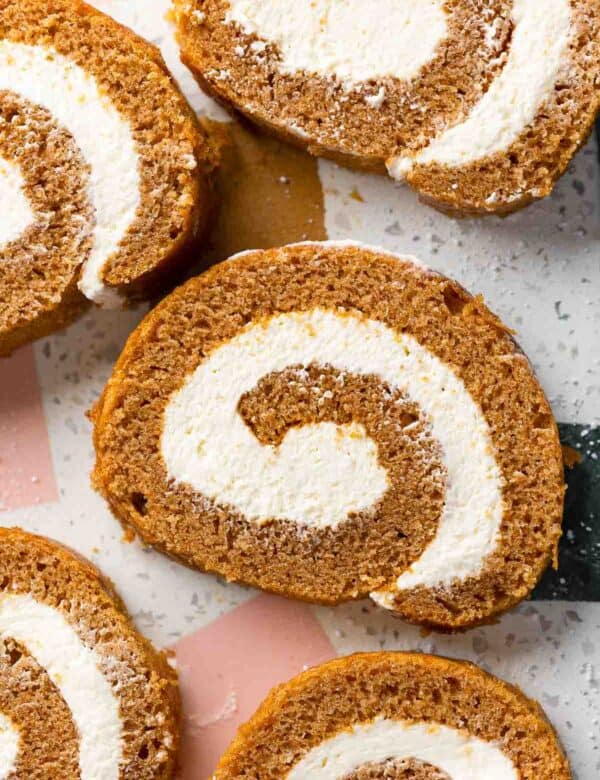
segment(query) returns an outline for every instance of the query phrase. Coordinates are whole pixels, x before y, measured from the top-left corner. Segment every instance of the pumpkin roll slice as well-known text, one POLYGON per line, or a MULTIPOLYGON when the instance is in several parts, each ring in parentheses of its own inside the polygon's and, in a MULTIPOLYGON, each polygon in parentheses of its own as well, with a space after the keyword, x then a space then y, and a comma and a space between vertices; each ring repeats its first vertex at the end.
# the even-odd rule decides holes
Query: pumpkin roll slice
POLYGON ((214 773, 214 780, 429 780, 570 780, 572 776, 567 760, 541 708, 515 688, 495 678, 473 664, 426 655, 390 652, 361 654, 338 659, 308 671, 273 690, 247 724, 243 725, 214 773))
POLYGON ((428 2, 384 1, 371 10, 360 0, 281 0, 275 5, 267 0, 175 0, 183 60, 195 73, 201 85, 225 103, 282 137, 350 166, 388 172, 396 179, 409 182, 430 205, 458 214, 508 213, 548 194, 579 146, 587 138, 600 104, 600 1, 596 0, 434 0, 428 2))
POLYGON ((450 630, 482 623, 526 597, 555 553, 560 532, 564 490, 560 444, 550 408, 529 364, 501 322, 457 284, 413 261, 356 244, 325 242, 243 253, 185 284, 163 301, 133 333, 95 410, 96 484, 120 520, 137 530, 143 539, 190 565, 287 596, 328 604, 368 596, 411 621, 450 630))
POLYGON ((166 780, 173 777, 179 729, 179 703, 176 675, 164 656, 136 631, 119 597, 91 564, 55 542, 14 529, 0 529, 0 776, 12 780, 71 780, 76 777, 82 780, 166 780))
POLYGON ((0 333, 0 354, 6 354, 24 342, 45 335, 70 322, 88 300, 108 307, 154 294, 171 274, 183 266, 207 216, 210 157, 207 143, 194 115, 167 70, 157 50, 108 17, 77 0, 0 0, 0 333))

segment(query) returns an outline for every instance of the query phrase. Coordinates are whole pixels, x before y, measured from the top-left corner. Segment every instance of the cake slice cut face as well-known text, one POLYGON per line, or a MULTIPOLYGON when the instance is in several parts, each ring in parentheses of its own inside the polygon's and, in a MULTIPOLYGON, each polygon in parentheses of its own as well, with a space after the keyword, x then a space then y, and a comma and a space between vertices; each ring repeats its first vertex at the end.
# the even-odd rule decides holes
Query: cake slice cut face
POLYGON ((0 354, 67 323, 88 300, 104 306, 120 306, 129 299, 145 297, 158 288, 165 276, 179 268, 204 222, 207 209, 208 149, 194 116, 169 75, 156 49, 79 0, 6 0, 0 4, 0 203, 3 215, 0 231, 0 354))
POLYGON ((201 84, 223 101, 270 130, 310 149, 352 166, 388 172, 395 179, 408 181, 430 204, 454 213, 509 213, 548 193, 590 131, 599 106, 600 4, 597 0, 434 0, 387 0, 368 10, 360 0, 284 0, 274 5, 265 0, 175 0, 183 60, 194 70, 201 84))
POLYGON ((526 596, 554 554, 560 531, 563 494, 561 451, 550 408, 527 362, 502 323, 458 285, 414 262, 356 244, 326 242, 244 253, 184 285, 161 303, 132 335, 94 413, 97 461, 93 480, 121 521, 134 527, 146 541, 193 566, 291 597, 332 604, 367 595, 412 621, 450 630, 484 622, 526 596))
POLYGON ((91 565, 57 544, 15 529, 0 529, 0 778, 64 780, 124 780, 131 777, 151 780, 172 777, 178 740, 178 700, 176 676, 164 657, 138 634, 110 586, 91 565))
POLYGON ((487 674, 474 665, 431 656, 399 653, 372 653, 341 658, 308 671, 273 690, 222 757, 213 780, 361 780, 481 780, 570 780, 572 774, 555 734, 538 705, 526 698, 520 691, 487 674))

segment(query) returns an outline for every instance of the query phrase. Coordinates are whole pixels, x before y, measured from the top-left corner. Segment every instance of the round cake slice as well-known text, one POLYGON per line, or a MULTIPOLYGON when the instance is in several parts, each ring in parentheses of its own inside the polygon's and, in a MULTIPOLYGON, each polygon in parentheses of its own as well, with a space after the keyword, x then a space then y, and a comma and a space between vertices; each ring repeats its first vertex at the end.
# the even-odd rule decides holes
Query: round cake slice
POLYGON ((327 156, 350 166, 388 172, 396 179, 409 182, 430 205, 455 214, 508 213, 548 194, 591 129, 600 105, 600 2, 596 0, 434 0, 423 1, 381 0, 372 8, 360 0, 234 0, 175 0, 182 57, 206 90, 263 127, 319 155, 327 156))
POLYGON ((90 563, 50 540, 13 529, 0 528, 0 777, 9 779, 62 780, 169 780, 174 774, 179 728, 179 701, 176 675, 164 654, 158 652, 136 630, 113 588, 90 563))
POLYGON ((211 152, 195 116, 169 74, 156 48, 79 0, 0 0, 0 286, 0 355, 7 354, 21 344, 47 334, 69 323, 89 300, 106 307, 154 295, 187 260, 208 216, 211 152))
POLYGON ((568 762, 553 730, 540 707, 515 688, 491 676, 473 664, 426 655, 388 652, 356 655, 336 660, 307 671, 272 691, 223 756, 212 780, 482 780, 572 780, 568 762))
POLYGON ((529 364, 502 323, 483 304, 455 283, 412 260, 352 243, 326 242, 247 252, 217 266, 178 289, 149 314, 128 341, 94 413, 97 460, 93 479, 119 519, 139 532, 143 539, 190 565, 287 596, 328 604, 368 596, 411 621, 450 631, 487 621, 527 596, 556 552, 561 526, 564 491, 561 449, 552 412, 529 364))

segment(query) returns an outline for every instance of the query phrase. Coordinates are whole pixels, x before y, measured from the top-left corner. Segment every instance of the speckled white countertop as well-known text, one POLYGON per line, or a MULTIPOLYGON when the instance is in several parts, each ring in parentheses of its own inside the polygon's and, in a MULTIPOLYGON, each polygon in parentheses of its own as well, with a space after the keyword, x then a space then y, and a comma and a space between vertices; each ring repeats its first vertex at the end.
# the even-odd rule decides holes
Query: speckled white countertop
MULTIPOLYGON (((550 198, 506 219, 452 221, 418 203, 413 193, 382 178, 350 172, 323 160, 318 164, 326 199, 326 225, 330 238, 353 238, 419 256, 423 261, 457 279, 472 292, 483 292, 489 306, 517 331, 517 339, 534 364, 560 423, 600 424, 600 169, 595 142, 591 142, 579 155, 550 198)), ((91 558, 114 580, 142 631, 158 644, 167 646, 253 596, 253 592, 186 569, 137 544, 123 544, 121 529, 88 483, 93 457, 90 425, 83 413, 95 402, 129 332, 145 311, 130 312, 92 311, 71 328, 34 346, 59 500, 0 513, 0 522, 19 525, 66 542, 91 558)), ((417 649, 471 659, 496 674, 517 684, 542 703, 564 742, 578 780, 592 780, 600 775, 600 603, 527 602, 495 625, 456 637, 426 636, 365 602, 313 610, 338 652, 382 649, 417 649)), ((167 17, 168 0, 95 0, 96 5, 161 46, 167 60, 196 110, 224 119, 224 113, 203 96, 180 62, 167 17)))

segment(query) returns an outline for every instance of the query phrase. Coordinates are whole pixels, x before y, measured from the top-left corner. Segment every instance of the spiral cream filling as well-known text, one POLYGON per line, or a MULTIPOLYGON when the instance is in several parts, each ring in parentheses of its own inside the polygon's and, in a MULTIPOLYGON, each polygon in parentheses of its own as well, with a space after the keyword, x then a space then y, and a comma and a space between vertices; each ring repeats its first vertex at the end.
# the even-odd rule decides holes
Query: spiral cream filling
POLYGON ((382 763, 389 759, 415 759, 432 765, 444 772, 453 780, 480 780, 484 777, 488 780, 518 780, 519 774, 514 764, 498 745, 470 735, 465 732, 435 723, 416 723, 380 718, 368 724, 358 724, 313 748, 285 776, 287 780, 342 780, 363 765, 369 763, 382 763))
MULTIPOLYGON (((92 228, 93 243, 90 255, 85 261, 79 287, 87 298, 103 305, 119 305, 121 297, 102 282, 102 272, 107 262, 116 251, 134 219, 140 202, 140 182, 139 159, 130 125, 120 114, 92 75, 72 61, 50 48, 19 43, 5 39, 0 42, 0 89, 12 91, 48 110, 56 121, 72 134, 90 168, 89 197, 94 209, 95 222, 92 228)), ((0 241, 5 232, 14 238, 16 227, 25 225, 25 218, 22 189, 14 175, 0 176, 0 203, 4 201, 3 190, 13 186, 13 201, 9 205, 11 232, 3 226, 0 241)))
POLYGON ((388 160, 388 171, 393 178, 401 179, 417 164, 424 165, 436 163, 453 167, 465 165, 508 149, 532 121, 545 101, 551 96, 563 65, 571 34, 571 8, 569 0, 514 0, 513 13, 514 31, 506 64, 483 97, 474 107, 464 121, 446 130, 414 157, 401 156, 388 160))
MULTIPOLYGON (((237 408, 241 397, 255 387, 261 378, 293 366, 321 365, 358 375, 375 375, 392 388, 400 390, 419 406, 441 448, 447 479, 445 502, 435 538, 416 562, 399 578, 398 587, 435 586, 480 573, 485 559, 496 547, 503 511, 501 472, 495 460, 489 429, 481 410, 453 370, 410 336, 395 331, 382 323, 354 313, 316 308, 310 311, 276 315, 267 321, 250 323, 241 333, 209 354, 167 403, 160 446, 170 480, 186 484, 208 499, 234 508, 256 524, 275 519, 286 519, 308 528, 335 527, 353 513, 376 507, 388 487, 387 473, 377 462, 377 446, 359 425, 337 427, 329 422, 290 428, 280 446, 262 445, 242 420, 237 408)), ((385 606, 388 597, 375 595, 385 606)))
MULTIPOLYGON (((120 716, 119 702, 110 684, 101 671, 99 656, 84 644, 78 634, 58 610, 35 600, 32 596, 5 592, 0 594, 0 639, 13 639, 25 647, 28 652, 47 673, 69 708, 80 737, 79 761, 82 780, 118 780, 123 748, 123 724, 120 716)), ((2 769, 13 765, 17 756, 18 734, 14 728, 0 720, 0 779, 10 772, 2 773, 2 769)))
POLYGON ((310 2, 294 0, 279 0, 275 3, 264 0, 229 0, 229 9, 226 18, 227 23, 236 23, 246 34, 254 34, 277 45, 281 54, 282 72, 315 72, 324 77, 335 77, 349 87, 361 82, 388 77, 404 80, 412 79, 434 56, 436 49, 447 33, 447 15, 442 0, 378 0, 376 12, 366 12, 364 0, 318 0, 310 2))
POLYGON ((0 216, 0 249, 20 236, 35 220, 35 216, 25 190, 25 182, 20 167, 11 161, 0 157, 0 216))

